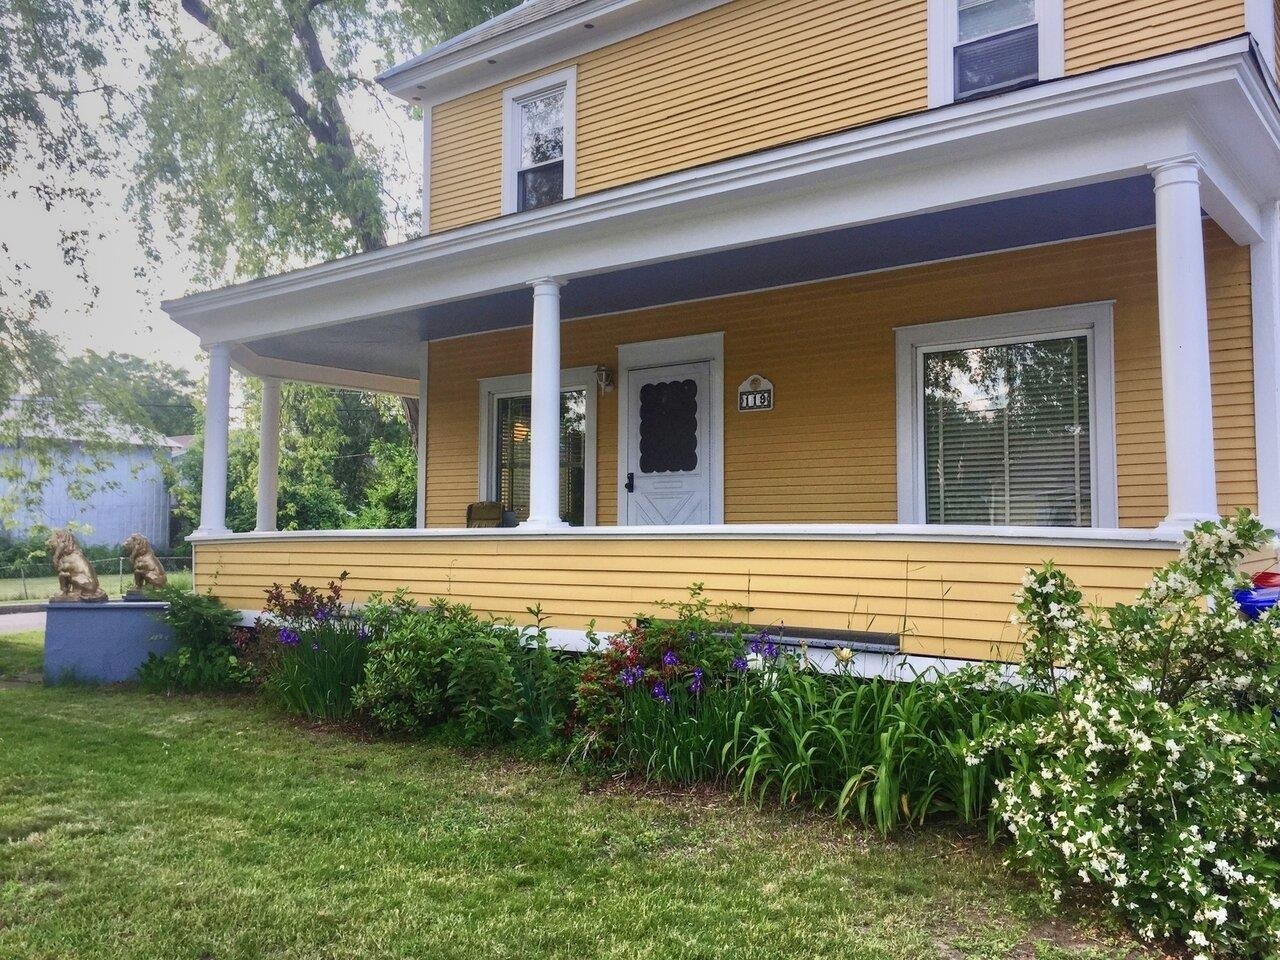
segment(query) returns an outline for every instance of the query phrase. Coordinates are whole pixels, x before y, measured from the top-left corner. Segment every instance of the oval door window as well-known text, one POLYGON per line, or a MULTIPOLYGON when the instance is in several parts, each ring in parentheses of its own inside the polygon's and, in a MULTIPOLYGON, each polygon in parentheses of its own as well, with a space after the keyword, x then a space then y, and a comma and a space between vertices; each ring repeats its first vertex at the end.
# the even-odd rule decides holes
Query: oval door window
POLYGON ((692 379, 682 380, 644 384, 640 392, 639 433, 640 471, 645 474, 691 472, 698 467, 698 383, 692 379))

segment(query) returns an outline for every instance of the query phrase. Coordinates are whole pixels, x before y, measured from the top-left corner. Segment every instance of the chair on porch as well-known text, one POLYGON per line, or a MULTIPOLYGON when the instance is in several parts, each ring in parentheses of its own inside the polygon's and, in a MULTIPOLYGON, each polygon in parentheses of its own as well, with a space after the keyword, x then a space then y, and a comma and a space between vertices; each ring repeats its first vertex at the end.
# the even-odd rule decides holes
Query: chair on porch
POLYGON ((469 504, 466 513, 466 525, 467 529, 478 528, 497 528, 503 526, 504 512, 502 504, 494 501, 482 501, 469 504))

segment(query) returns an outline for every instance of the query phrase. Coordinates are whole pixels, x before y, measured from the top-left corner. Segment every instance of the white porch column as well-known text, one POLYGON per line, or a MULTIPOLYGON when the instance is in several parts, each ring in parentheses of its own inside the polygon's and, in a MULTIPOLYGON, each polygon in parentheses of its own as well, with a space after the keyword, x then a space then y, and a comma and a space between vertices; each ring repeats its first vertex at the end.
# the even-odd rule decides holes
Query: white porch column
POLYGON ((1155 179, 1156 202, 1159 323, 1169 512, 1160 529, 1170 536, 1179 535, 1194 523, 1218 517, 1214 444, 1206 280, 1200 188, 1201 166, 1194 157, 1182 157, 1150 165, 1155 179))
POLYGON ((427 527, 427 499, 428 433, 428 404, 429 342, 425 341, 420 344, 418 392, 418 417, 416 441, 418 454, 417 465, 416 510, 416 526, 421 529, 427 527))
POLYGON ((226 533, 226 507, 230 402, 230 346, 224 342, 209 346, 209 371, 206 401, 201 504, 201 522, 196 534, 215 535, 226 533))
POLYGON ((1263 207, 1262 228, 1263 239, 1251 247, 1251 255, 1255 396, 1255 418, 1259 508, 1259 516, 1272 530, 1280 530, 1280 203, 1270 202, 1263 207))
POLYGON ((522 526, 543 529, 550 529, 568 526, 560 517, 560 409, 561 405, 560 352, 560 281, 548 277, 530 282, 534 292, 532 339, 530 488, 530 514, 522 526))
POLYGON ((261 377, 262 401, 259 447, 256 530, 260 532, 274 532, 277 528, 277 510, 280 445, 281 403, 281 381, 272 377, 261 377))

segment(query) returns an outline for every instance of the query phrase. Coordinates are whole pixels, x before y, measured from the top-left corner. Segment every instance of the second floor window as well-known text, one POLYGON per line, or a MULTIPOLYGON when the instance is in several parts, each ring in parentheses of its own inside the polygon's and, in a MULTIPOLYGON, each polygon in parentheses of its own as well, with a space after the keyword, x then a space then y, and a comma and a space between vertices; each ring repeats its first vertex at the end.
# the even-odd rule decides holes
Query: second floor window
POLYGON ((542 208, 574 197, 575 178, 576 70, 571 67, 504 90, 505 109, 504 126, 503 213, 514 213, 542 208))
POLYGON ((561 87, 517 102, 519 125, 520 166, 517 175, 517 211, 535 209, 564 199, 564 119, 565 89, 561 87))
POLYGON ((1039 30, 1036 0, 958 0, 958 22, 957 43, 954 50, 955 83, 955 100, 967 99, 1036 82, 1039 78, 1039 30))

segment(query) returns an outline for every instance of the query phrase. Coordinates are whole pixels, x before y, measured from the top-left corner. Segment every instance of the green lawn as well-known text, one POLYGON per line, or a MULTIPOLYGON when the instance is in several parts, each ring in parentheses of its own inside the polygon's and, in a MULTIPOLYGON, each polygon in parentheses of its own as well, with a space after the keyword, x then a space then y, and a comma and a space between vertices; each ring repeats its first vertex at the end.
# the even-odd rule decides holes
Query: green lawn
POLYGON ((1121 945, 1083 935, 1078 924, 1037 920, 1032 897, 977 837, 931 830, 894 842, 823 820, 754 812, 720 795, 668 797, 585 787, 581 777, 550 762, 523 762, 506 753, 464 753, 444 745, 376 742, 290 724, 251 699, 161 698, 133 692, 0 684, 0 958, 100 958, 226 960, 237 958, 652 958, 823 957, 859 958, 998 957, 1050 958, 1123 956, 1121 945))
POLYGON ((43 634, 40 630, 15 634, 0 634, 0 679, 12 678, 28 674, 38 673, 42 669, 43 651, 43 634))
MULTIPOLYGON (((18 603, 26 601, 43 601, 59 592, 58 579, 54 576, 20 579, 0 579, 0 605, 7 603, 18 603)), ((131 572, 126 569, 122 577, 115 572, 109 574, 99 573, 100 585, 113 597, 117 597, 134 586, 131 572)), ((189 590, 192 583, 191 574, 188 570, 168 573, 169 583, 189 590)))

